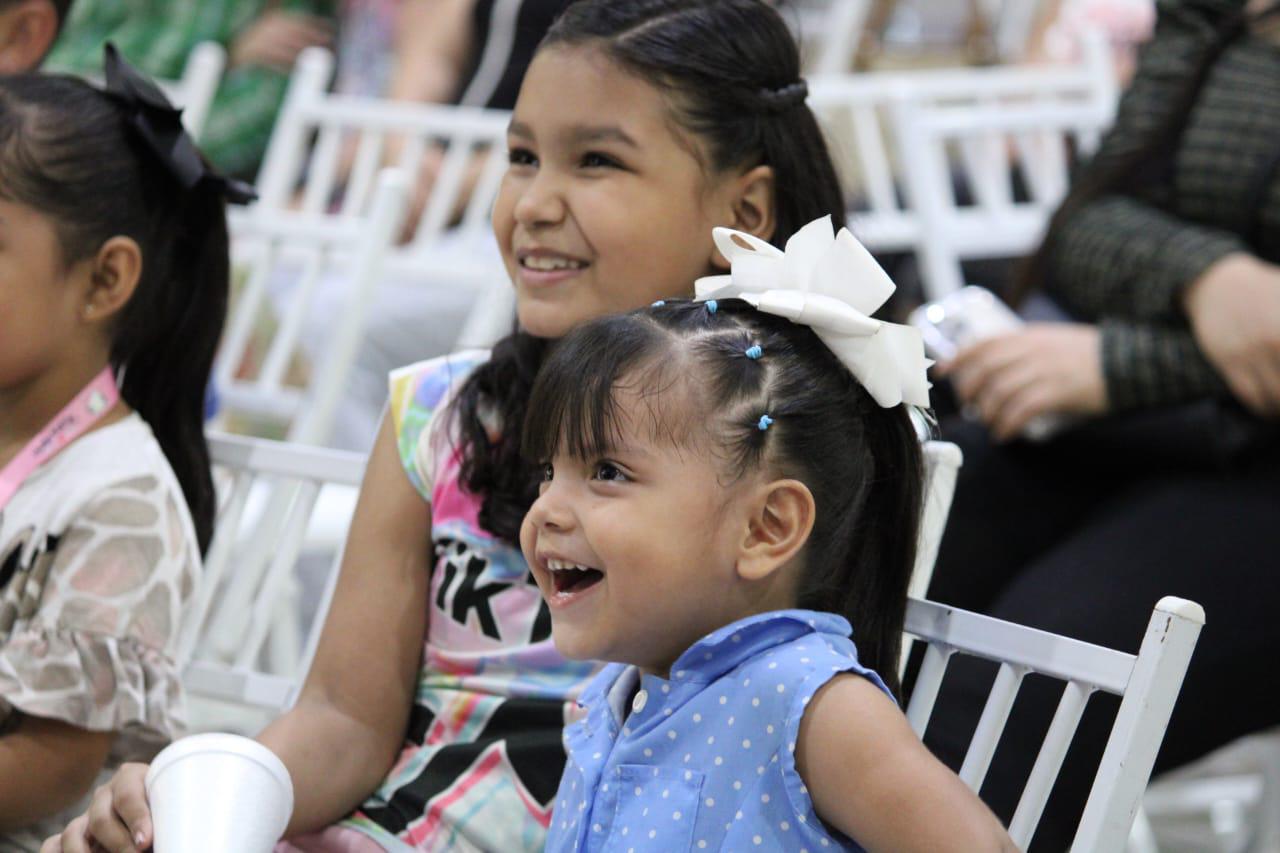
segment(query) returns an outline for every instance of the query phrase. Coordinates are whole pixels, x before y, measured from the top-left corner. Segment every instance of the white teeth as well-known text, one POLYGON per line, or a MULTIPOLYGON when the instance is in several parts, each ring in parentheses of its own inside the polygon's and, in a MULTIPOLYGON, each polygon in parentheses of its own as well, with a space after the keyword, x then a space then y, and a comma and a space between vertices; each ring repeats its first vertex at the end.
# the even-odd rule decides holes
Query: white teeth
POLYGON ((591 567, 588 567, 554 558, 547 558, 546 563, 548 570, 554 572, 570 570, 583 571, 589 571, 591 567))
POLYGON ((522 263, 527 268, 539 271, 554 271, 570 269, 581 269, 586 265, 581 262, 565 258, 528 256, 524 258, 522 263))

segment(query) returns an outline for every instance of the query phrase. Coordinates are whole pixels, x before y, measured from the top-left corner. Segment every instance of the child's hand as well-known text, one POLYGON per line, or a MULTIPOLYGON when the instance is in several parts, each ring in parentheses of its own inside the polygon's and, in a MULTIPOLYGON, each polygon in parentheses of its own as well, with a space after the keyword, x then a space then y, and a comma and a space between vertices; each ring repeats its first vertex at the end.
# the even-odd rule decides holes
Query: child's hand
POLYGON ((104 850, 110 853, 138 853, 151 848, 153 828, 144 783, 148 765, 139 763, 127 763, 120 767, 109 783, 96 789, 87 812, 71 822, 61 835, 46 839, 39 853, 93 853, 104 850))
POLYGON ((1029 324, 1022 330, 986 339, 961 351, 952 361, 939 365, 938 374, 952 377, 954 389, 963 404, 975 408, 996 439, 1004 441, 1017 437, 1034 418, 1057 415, 1090 416, 1105 413, 1108 403, 1101 359, 1101 333, 1097 326, 1072 323, 1029 324))

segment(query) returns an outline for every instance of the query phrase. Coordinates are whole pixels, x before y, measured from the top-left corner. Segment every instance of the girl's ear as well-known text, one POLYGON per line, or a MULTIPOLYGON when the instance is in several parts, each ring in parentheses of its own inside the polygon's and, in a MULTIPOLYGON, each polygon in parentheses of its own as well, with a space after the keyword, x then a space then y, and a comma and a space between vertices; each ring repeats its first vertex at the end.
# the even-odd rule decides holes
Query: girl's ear
POLYGON ((737 564, 738 575, 744 580, 755 581, 767 578, 789 562, 807 542, 815 520, 815 503, 809 488, 797 480, 785 479, 763 484, 748 520, 747 532, 741 543, 737 564))
MULTIPOLYGON (((753 235, 768 242, 776 231, 774 171, 771 166, 762 165, 753 168, 732 181, 730 203, 730 221, 727 226, 753 235)), ((713 249, 712 264, 714 268, 724 270, 729 268, 728 262, 717 250, 713 249)))
POLYGON ((115 315, 129 302, 139 282, 142 269, 141 251, 136 241, 129 237, 115 236, 105 242, 91 263, 89 286, 83 309, 83 315, 86 322, 97 323, 115 315))

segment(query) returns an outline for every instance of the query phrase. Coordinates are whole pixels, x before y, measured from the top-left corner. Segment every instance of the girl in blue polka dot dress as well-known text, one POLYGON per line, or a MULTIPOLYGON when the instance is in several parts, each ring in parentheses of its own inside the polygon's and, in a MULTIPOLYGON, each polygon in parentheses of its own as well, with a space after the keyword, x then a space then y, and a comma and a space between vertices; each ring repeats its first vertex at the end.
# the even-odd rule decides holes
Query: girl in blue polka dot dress
POLYGON ((975 796, 924 748, 894 701, 895 675, 922 496, 922 460, 910 406, 927 406, 926 360, 916 331, 870 318, 894 286, 855 238, 823 219, 802 228, 782 251, 742 233, 717 228, 716 242, 732 273, 698 281, 698 300, 661 302, 640 312, 593 321, 565 337, 543 367, 531 398, 523 439, 524 453, 545 465, 541 492, 522 525, 522 547, 551 612, 555 644, 568 658, 612 661, 582 694, 585 717, 565 730, 569 760, 555 801, 548 851, 807 850, 977 851, 1014 849, 1003 828, 975 796))

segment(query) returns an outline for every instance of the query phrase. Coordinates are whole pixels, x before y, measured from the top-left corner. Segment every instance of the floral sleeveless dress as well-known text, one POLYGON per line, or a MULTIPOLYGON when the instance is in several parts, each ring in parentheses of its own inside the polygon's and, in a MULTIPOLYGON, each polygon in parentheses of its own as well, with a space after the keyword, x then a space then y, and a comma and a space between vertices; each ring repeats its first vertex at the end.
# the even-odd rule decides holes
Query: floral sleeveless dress
POLYGON ((564 767, 563 726, 576 715, 576 697, 597 668, 594 664, 566 661, 552 646, 550 616, 519 549, 481 529, 477 517, 481 502, 460 484, 456 432, 448 416, 448 403, 469 374, 489 356, 475 350, 427 361, 392 372, 390 407, 404 469, 417 491, 431 503, 435 562, 431 579, 429 624, 415 704, 401 755, 381 787, 354 815, 321 835, 294 840, 282 850, 541 851, 553 800, 564 767))

